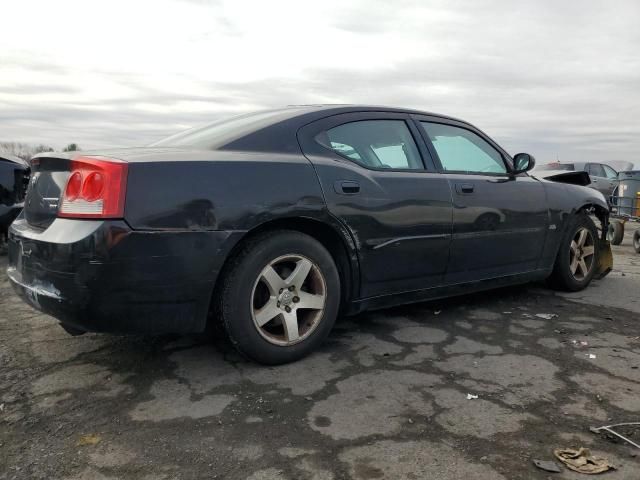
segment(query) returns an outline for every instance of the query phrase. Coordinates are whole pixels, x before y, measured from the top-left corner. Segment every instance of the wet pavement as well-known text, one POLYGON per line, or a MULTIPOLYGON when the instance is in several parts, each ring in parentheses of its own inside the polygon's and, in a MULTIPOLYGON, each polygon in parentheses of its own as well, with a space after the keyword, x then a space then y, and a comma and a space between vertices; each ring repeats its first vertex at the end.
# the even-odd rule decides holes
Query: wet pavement
MULTIPOLYGON (((342 318, 321 350, 303 361, 279 367, 263 367, 244 361, 223 341, 210 342, 206 336, 114 336, 95 334, 71 338, 49 317, 40 314, 14 297, 5 275, 0 273, 0 479, 196 479, 458 479, 576 479, 584 476, 565 469, 557 475, 535 469, 532 459, 551 460, 553 448, 588 447, 618 467, 601 478, 640 479, 640 461, 631 447, 590 433, 589 427, 640 419, 640 256, 632 252, 628 237, 623 245, 615 248, 615 272, 580 294, 558 295, 536 284, 342 318)), ((0 257, 0 269, 5 270, 7 257, 0 257)))

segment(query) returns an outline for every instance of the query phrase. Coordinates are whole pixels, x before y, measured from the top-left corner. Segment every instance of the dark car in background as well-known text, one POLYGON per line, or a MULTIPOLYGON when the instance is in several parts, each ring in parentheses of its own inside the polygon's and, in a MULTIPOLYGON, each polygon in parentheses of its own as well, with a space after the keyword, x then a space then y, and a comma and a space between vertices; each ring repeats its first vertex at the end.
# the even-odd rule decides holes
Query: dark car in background
POLYGON ((608 200, 618 185, 618 172, 608 165, 602 163, 590 162, 575 162, 567 163, 553 162, 548 164, 540 165, 535 169, 535 173, 545 177, 561 172, 570 171, 581 171, 585 172, 589 175, 591 182, 591 187, 600 191, 608 200))
POLYGON ((610 249, 591 218, 592 213, 607 231, 608 207, 603 194, 582 186, 536 179, 526 173, 536 164, 529 154, 510 155, 485 134, 469 123, 446 116, 405 109, 359 106, 300 106, 239 116, 180 133, 146 148, 39 154, 32 161, 32 174, 25 209, 10 228, 8 275, 16 291, 31 305, 56 317, 69 332, 203 332, 209 320, 222 322, 232 343, 246 356, 263 363, 276 364, 298 359, 315 349, 329 333, 339 312, 345 314, 544 279, 561 289, 579 290, 610 270, 610 249))
POLYGON ((24 198, 26 189, 29 179, 29 167, 27 162, 18 157, 6 152, 0 151, 0 250, 5 241, 9 225, 18 215, 23 207, 24 198))

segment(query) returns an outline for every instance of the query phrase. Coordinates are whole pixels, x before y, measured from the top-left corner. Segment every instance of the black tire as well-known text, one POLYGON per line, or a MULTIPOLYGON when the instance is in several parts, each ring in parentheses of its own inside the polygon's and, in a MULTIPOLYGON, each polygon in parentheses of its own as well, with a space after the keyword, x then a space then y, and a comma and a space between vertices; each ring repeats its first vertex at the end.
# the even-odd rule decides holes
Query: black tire
POLYGON ((610 221, 607 233, 607 238, 612 245, 619 245, 622 243, 624 236, 624 223, 617 221, 610 221))
POLYGON ((640 229, 636 229, 634 233, 633 238, 633 246, 636 253, 640 253, 640 229))
POLYGON ((598 247, 600 241, 597 228, 592 219, 582 212, 572 218, 560 246, 555 262, 553 271, 548 280, 551 287, 556 289, 568 291, 578 291, 587 287, 591 281, 595 273, 599 258, 599 251, 598 247), (593 257, 589 266, 588 273, 582 278, 577 278, 571 271, 571 244, 578 232, 585 227, 591 234, 593 242, 593 257))
POLYGON ((263 233, 246 241, 238 254, 234 256, 222 279, 223 287, 218 290, 218 303, 224 327, 231 342, 239 352, 250 359, 263 364, 274 365, 288 363, 306 356, 316 349, 328 335, 334 324, 339 310, 341 289, 339 274, 333 258, 323 245, 308 235, 295 231, 280 230, 263 233), (289 255, 300 256, 311 261, 315 272, 320 272, 324 280, 325 297, 323 310, 316 316, 315 326, 304 339, 290 345, 277 345, 268 340, 254 321, 254 290, 264 269, 275 260, 289 255))

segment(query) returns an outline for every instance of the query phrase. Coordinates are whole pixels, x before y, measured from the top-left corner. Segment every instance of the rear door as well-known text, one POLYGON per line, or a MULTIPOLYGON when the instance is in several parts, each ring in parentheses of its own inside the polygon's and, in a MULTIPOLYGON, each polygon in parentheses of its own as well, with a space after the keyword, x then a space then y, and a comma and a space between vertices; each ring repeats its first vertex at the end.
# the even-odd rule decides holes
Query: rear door
POLYGON ((415 116, 432 154, 444 176, 450 183, 453 196, 453 234, 450 259, 445 279, 447 284, 461 283, 532 271, 536 269, 542 253, 549 223, 545 187, 537 180, 525 174, 513 175, 508 172, 511 168, 507 155, 493 142, 479 131, 465 123, 424 116, 415 116))
POLYGON ((314 165, 321 183, 329 211, 346 225, 357 243, 361 273, 361 298, 425 289, 442 283, 448 259, 452 227, 451 194, 448 181, 437 170, 416 127, 406 114, 382 112, 361 112, 336 115, 315 122, 302 128, 298 135, 304 153, 314 165))

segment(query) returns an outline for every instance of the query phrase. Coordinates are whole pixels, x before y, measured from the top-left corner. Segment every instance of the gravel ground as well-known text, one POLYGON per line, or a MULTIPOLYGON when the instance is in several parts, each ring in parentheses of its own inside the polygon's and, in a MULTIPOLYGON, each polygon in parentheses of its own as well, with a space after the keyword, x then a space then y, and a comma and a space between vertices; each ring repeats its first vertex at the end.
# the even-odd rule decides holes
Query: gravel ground
MULTIPOLYGON (((50 318, 35 311, 14 296, 4 273, 0 273, 0 479, 190 479, 201 478, 247 479, 510 479, 583 478, 565 469, 560 475, 535 469, 532 459, 551 460, 553 448, 585 446, 619 467, 602 478, 640 479, 640 463, 631 447, 590 433, 588 427, 640 420, 640 255, 633 254, 628 236, 622 246, 615 248, 615 270, 609 277, 578 294, 558 296, 538 285, 503 289, 483 294, 380 311, 341 320, 321 351, 295 364, 271 368, 254 365, 239 358, 222 339, 211 343, 205 336, 113 336, 98 334, 70 337, 50 318)), ((0 257, 0 271, 6 269, 6 257, 0 257)))

